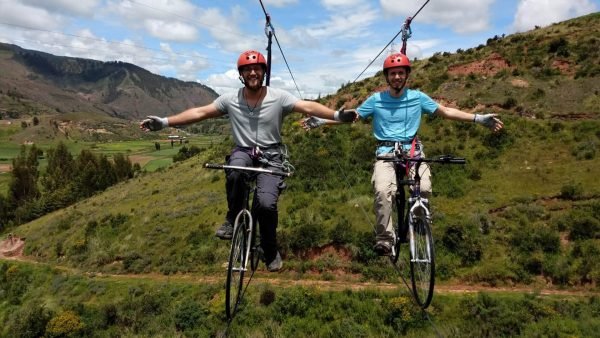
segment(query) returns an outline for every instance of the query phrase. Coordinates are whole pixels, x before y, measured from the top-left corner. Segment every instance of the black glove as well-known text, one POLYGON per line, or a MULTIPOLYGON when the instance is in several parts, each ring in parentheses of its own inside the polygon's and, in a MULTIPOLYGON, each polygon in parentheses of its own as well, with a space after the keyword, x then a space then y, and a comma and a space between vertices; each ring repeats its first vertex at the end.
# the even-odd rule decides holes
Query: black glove
POLYGON ((166 117, 160 118, 162 117, 152 116, 147 116, 147 118, 143 120, 140 124, 140 128, 144 130, 155 131, 161 130, 162 129, 166 127, 168 127, 168 120, 166 117))
POLYGON ((352 122, 356 119, 357 115, 356 111, 354 109, 346 110, 343 107, 339 109, 341 110, 336 111, 334 115, 334 119, 337 121, 346 122, 352 122))

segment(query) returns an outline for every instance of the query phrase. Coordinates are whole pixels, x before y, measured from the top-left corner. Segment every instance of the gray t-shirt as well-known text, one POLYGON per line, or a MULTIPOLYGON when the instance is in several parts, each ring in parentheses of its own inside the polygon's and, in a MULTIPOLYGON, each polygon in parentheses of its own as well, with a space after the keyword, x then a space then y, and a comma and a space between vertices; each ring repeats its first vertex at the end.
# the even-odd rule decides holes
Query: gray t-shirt
POLYGON ((282 142, 281 137, 281 130, 283 117, 293 111, 295 104, 300 100, 286 91, 265 86, 266 94, 262 102, 255 107, 249 107, 243 95, 243 88, 239 89, 237 93, 230 93, 224 94, 217 98, 214 102, 217 109, 225 114, 229 115, 232 130, 232 134, 236 145, 243 147, 252 147, 256 145, 263 147, 282 142))

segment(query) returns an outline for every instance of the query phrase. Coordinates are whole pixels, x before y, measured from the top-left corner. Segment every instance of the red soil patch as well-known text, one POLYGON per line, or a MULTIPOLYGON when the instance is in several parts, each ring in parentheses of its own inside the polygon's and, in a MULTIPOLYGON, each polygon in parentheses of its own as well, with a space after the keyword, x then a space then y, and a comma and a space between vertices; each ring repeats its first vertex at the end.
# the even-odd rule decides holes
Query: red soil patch
POLYGON ((567 60, 559 59, 552 61, 552 67, 557 69, 563 74, 569 75, 573 75, 574 71, 572 70, 570 62, 567 60))
POLYGON ((352 254, 349 249, 341 246, 337 246, 332 244, 327 244, 320 247, 311 248, 305 255, 307 260, 315 261, 319 259, 320 257, 330 255, 328 256, 333 256, 338 257, 341 261, 346 262, 350 262, 352 259, 352 254))
POLYGON ((9 164, 0 164, 0 173, 4 173, 9 172, 12 170, 12 166, 9 164))
POLYGON ((0 242, 0 257, 17 258, 22 256, 25 243, 24 239, 22 239, 11 234, 10 233, 5 241, 0 242))
POLYGON ((500 54, 494 53, 487 58, 482 60, 471 62, 466 64, 449 66, 448 71, 449 75, 467 75, 471 73, 476 74, 488 76, 492 76, 502 70, 511 68, 509 64, 500 54))
POLYGON ((139 163, 142 168, 143 166, 154 158, 150 156, 138 155, 131 155, 133 156, 129 156, 129 160, 133 163, 139 163))

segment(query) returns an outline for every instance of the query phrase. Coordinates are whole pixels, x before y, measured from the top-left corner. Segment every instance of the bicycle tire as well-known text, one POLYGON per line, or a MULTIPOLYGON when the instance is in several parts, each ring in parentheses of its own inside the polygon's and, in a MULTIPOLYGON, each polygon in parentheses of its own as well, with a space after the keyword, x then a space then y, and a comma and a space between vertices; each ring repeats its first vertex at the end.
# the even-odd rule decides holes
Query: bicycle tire
POLYGON ((399 212, 400 210, 395 195, 392 201, 392 208, 390 216, 392 219, 393 228, 395 236, 394 250, 393 254, 389 256, 391 263, 395 265, 400 257, 400 250, 401 240, 400 242, 401 234, 401 230, 399 227, 400 223, 399 221, 401 216, 399 212))
POLYGON ((234 231, 232 237, 230 256, 228 264, 226 288, 226 296, 225 307, 227 317, 230 321, 233 318, 242 299, 243 293, 243 280, 245 271, 246 257, 248 250, 248 230, 252 220, 250 213, 244 209, 237 215, 234 225, 234 231))
POLYGON ((429 221, 427 216, 426 217, 425 213, 411 217, 412 228, 409 232, 411 245, 410 252, 410 267, 412 287, 413 294, 418 304, 424 309, 430 305, 433 295, 435 280, 435 256, 433 240, 429 221))

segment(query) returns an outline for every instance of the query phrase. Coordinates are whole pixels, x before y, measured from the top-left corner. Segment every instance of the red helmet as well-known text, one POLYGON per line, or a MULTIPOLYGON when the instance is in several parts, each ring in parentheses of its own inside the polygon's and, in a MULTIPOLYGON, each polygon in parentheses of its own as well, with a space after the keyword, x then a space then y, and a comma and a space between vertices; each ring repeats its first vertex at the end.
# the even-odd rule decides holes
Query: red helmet
POLYGON ((247 65, 256 64, 261 64, 266 70, 267 64, 265 57, 259 52, 254 50, 249 50, 244 52, 239 56, 237 63, 238 71, 242 67, 247 65))
POLYGON ((410 62, 407 56, 401 53, 396 53, 387 57, 384 62, 383 68, 384 72, 388 69, 390 68, 397 67, 406 67, 409 72, 411 68, 410 62))

